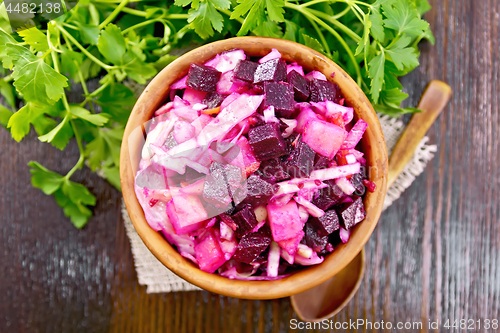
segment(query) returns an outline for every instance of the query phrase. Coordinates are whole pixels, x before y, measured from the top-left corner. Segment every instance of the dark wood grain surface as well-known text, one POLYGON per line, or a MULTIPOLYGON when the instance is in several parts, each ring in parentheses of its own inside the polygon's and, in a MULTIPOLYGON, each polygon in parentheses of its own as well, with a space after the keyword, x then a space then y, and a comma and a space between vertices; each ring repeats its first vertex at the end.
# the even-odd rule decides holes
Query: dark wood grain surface
MULTIPOLYGON (((383 215, 366 248, 366 274, 359 292, 347 307, 333 319, 339 322, 360 319, 389 322, 422 321, 426 332, 428 320, 440 320, 440 332, 460 332, 464 330, 442 328, 446 319, 500 320, 500 160, 499 156, 500 34, 500 0, 433 0, 433 10, 426 15, 436 36, 436 46, 422 44, 421 67, 402 80, 410 97, 408 105, 415 105, 426 84, 433 78, 449 82, 454 92, 451 103, 429 132, 431 142, 438 144, 438 152, 425 171, 403 195, 383 215)), ((31 160, 40 161, 51 169, 66 173, 79 158, 76 144, 63 152, 39 142, 33 133, 20 144, 13 143, 7 131, 0 130, 0 306, 0 332, 284 332, 290 330, 290 320, 296 318, 287 299, 268 301, 248 301, 228 298, 205 292, 184 292, 148 295, 145 287, 138 285, 129 244, 120 215, 120 193, 87 169, 77 173, 73 179, 86 185, 99 198, 94 217, 83 231, 75 230, 52 198, 31 187, 27 163, 31 160)))

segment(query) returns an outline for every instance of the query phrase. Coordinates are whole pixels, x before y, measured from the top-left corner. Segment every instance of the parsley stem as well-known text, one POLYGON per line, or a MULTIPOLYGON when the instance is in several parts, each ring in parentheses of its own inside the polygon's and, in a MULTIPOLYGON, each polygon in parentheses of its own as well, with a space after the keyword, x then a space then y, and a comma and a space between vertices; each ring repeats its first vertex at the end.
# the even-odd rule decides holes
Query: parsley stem
POLYGON ((103 68, 107 70, 110 70, 116 68, 115 66, 111 66, 104 63, 93 55, 86 49, 66 30, 60 25, 58 24, 57 26, 59 29, 63 34, 63 35, 67 36, 70 41, 78 48, 90 59, 103 68))
POLYGON ((323 45, 323 47, 325 51, 329 56, 331 53, 330 49, 326 40, 323 33, 321 31, 318 26, 313 20, 306 16, 306 18, 311 24, 317 33, 323 45))
POLYGON ((360 42, 362 38, 357 34, 346 26, 337 20, 332 18, 333 17, 329 15, 319 11, 312 9, 308 9, 309 12, 314 15, 325 20, 330 23, 337 27, 358 43, 360 42))
POLYGON ((349 7, 348 5, 344 10, 337 14, 329 17, 331 18, 329 19, 333 19, 337 20, 347 14, 351 9, 350 5, 349 7))
POLYGON ((102 29, 107 25, 113 21, 127 4, 128 4, 129 0, 122 0, 120 3, 106 19, 99 25, 99 29, 101 30, 102 29))
MULTIPOLYGON (((361 83, 362 79, 360 67, 353 54, 350 48, 340 34, 334 29, 316 16, 312 14, 312 10, 308 9, 302 9, 300 6, 289 3, 285 3, 285 7, 289 8, 294 9, 299 12, 305 16, 310 18, 315 21, 321 26, 331 33, 341 44, 344 48, 348 56, 352 62, 354 66, 356 73, 356 80, 359 86, 361 83)), ((357 36, 359 39, 361 37, 357 36)))
POLYGON ((71 179, 70 178, 75 172, 83 167, 84 159, 85 159, 81 136, 74 122, 70 120, 70 123, 72 127, 77 143, 80 152, 80 156, 77 162, 72 169, 68 172, 64 178, 67 180, 71 179))
POLYGON ((314 0, 312 1, 311 1, 301 4, 300 7, 306 7, 321 3, 328 2, 334 2, 331 0, 314 0))
POLYGON ((121 9, 122 12, 137 16, 143 17, 147 17, 147 13, 144 11, 137 10, 129 7, 125 7, 121 9))
POLYGON ((130 31, 145 26, 149 25, 149 24, 162 21, 162 19, 160 18, 157 18, 145 21, 144 21, 129 27, 121 32, 123 33, 121 34, 125 34, 130 31))
POLYGON ((6 82, 9 82, 13 80, 13 78, 12 74, 9 74, 9 75, 2 77, 2 80, 6 82))

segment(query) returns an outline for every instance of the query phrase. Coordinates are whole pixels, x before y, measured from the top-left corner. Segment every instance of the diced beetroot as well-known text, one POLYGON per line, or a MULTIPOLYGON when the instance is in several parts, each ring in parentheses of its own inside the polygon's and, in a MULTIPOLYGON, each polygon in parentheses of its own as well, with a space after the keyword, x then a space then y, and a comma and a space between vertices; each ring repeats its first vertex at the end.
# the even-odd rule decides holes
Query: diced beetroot
POLYGON ((318 118, 315 112, 311 110, 312 109, 305 107, 307 108, 302 108, 302 109, 296 119, 297 121, 297 126, 296 130, 298 133, 302 133, 306 124, 311 120, 317 120, 318 118))
POLYGON ((251 232, 251 230, 257 226, 258 222, 254 213, 252 209, 248 206, 244 206, 243 208, 232 216, 232 218, 238 226, 236 230, 236 237, 240 238, 247 234, 251 232))
POLYGON ((226 262, 226 260, 217 240, 212 230, 208 230, 203 236, 201 240, 198 240, 198 243, 195 247, 196 258, 198 262, 200 269, 204 271, 209 273, 213 273, 221 266, 226 262))
POLYGON ((293 86, 295 99, 299 101, 306 101, 310 94, 309 85, 309 81, 305 78, 301 74, 294 70, 293 70, 287 74, 287 82, 293 86))
POLYGON ((363 182, 363 176, 361 173, 357 173, 357 174, 352 175, 349 181, 355 189, 356 192, 355 193, 356 195, 361 196, 365 194, 366 188, 363 182))
POLYGON ((300 139, 296 144, 294 149, 287 159, 284 164, 287 172, 292 178, 301 178, 308 177, 313 169, 315 155, 316 153, 305 143, 300 139))
POLYGON ((211 92, 215 91, 217 87, 217 83, 221 76, 221 72, 211 67, 203 65, 195 64, 191 64, 188 73, 186 81, 186 85, 190 88, 200 91, 211 92))
POLYGON ((298 63, 293 63, 288 65, 287 66, 287 74, 294 70, 296 71, 303 76, 304 76, 304 74, 303 67, 297 64, 298 63))
POLYGON ((338 212, 340 217, 340 224, 344 229, 349 229, 364 219, 366 215, 363 202, 361 197, 359 197, 350 203, 343 204, 342 207, 338 208, 338 212))
POLYGON ((296 236, 296 237, 286 240, 278 242, 279 246, 286 251, 289 255, 294 256, 297 250, 297 248, 301 240, 303 239, 304 235, 304 231, 301 230, 296 236))
POLYGON ((339 229, 340 225, 338 216, 336 210, 328 210, 323 216, 311 219, 310 223, 314 228, 319 236, 322 237, 327 236, 333 232, 339 229))
POLYGON ((196 104, 197 103, 201 103, 207 94, 207 92, 195 90, 190 88, 186 88, 183 95, 183 100, 187 101, 188 102, 192 105, 196 104))
POLYGON ((336 182, 330 182, 329 187, 320 190, 313 198, 312 203, 322 210, 327 210, 334 205, 340 203, 345 196, 346 196, 344 192, 334 183, 336 182))
POLYGON ((265 96, 263 108, 267 108, 273 106, 277 114, 284 117, 289 117, 293 113, 295 108, 294 101, 294 96, 293 87, 289 84, 285 82, 269 82, 265 81, 264 84, 264 92, 265 96))
POLYGON ((239 49, 228 51, 217 55, 212 59, 205 63, 206 66, 210 66, 223 73, 233 70, 239 61, 247 58, 243 50, 239 49))
POLYGON ((327 81, 326 76, 322 73, 318 71, 312 71, 305 75, 305 77, 306 79, 311 80, 315 79, 325 81, 327 81))
POLYGON ((270 245, 272 240, 270 231, 268 227, 263 227, 257 232, 253 233, 249 233, 242 237, 238 245, 236 252, 233 257, 236 261, 249 264, 253 262, 261 253, 265 251, 268 246, 270 245))
POLYGON ((273 59, 260 64, 258 66, 255 72, 253 82, 258 83, 266 81, 286 81, 286 62, 281 59, 273 59))
POLYGON ((359 119, 349 132, 344 142, 341 147, 341 149, 354 149, 361 139, 364 133, 368 126, 368 125, 364 120, 360 119, 359 119))
POLYGON ((254 173, 248 177, 246 185, 246 197, 241 204, 246 204, 250 205, 254 207, 267 203, 271 197, 275 194, 278 189, 278 186, 270 183, 254 173))
POLYGON ((193 231, 203 226, 204 222, 208 217, 207 213, 197 196, 191 195, 180 194, 173 197, 166 205, 167 214, 176 233, 180 235, 193 231))
POLYGON ((185 121, 180 121, 179 119, 174 125, 173 134, 174 138, 177 143, 181 143, 186 141, 194 137, 195 135, 195 127, 191 124, 185 121))
POLYGON ((279 130, 279 124, 275 123, 266 123, 266 124, 252 128, 248 131, 249 143, 251 148, 257 160, 262 161, 272 158, 278 157, 286 154, 286 144, 279 130))
POLYGON ((286 172, 283 164, 279 158, 274 158, 261 162, 259 170, 264 174, 264 176, 272 182, 275 182, 291 178, 289 174, 286 172))
POLYGON ((271 228, 273 239, 277 242, 283 241, 289 239, 294 238, 301 232, 303 227, 298 210, 298 207, 295 201, 291 200, 286 205, 280 206, 270 202, 267 206, 268 214, 268 218, 271 228))
POLYGON ((367 187, 369 191, 373 193, 374 191, 375 193, 376 188, 376 184, 373 182, 366 179, 363 179, 363 184, 367 187))
POLYGON ((240 189, 242 185, 241 170, 237 167, 227 164, 225 165, 215 162, 210 165, 210 173, 206 178, 203 190, 203 198, 209 203, 216 207, 225 209, 230 207, 235 195, 240 189))
POLYGON ((234 70, 234 77, 240 80, 242 80, 248 82, 253 82, 255 72, 259 64, 252 61, 245 60, 241 60, 237 65, 234 70))
POLYGON ((229 150, 225 156, 225 160, 230 163, 239 167, 245 172, 245 176, 249 176, 258 169, 259 169, 260 163, 255 157, 252 151, 248 141, 245 136, 241 136, 238 140, 235 146, 229 150))
POLYGON ((313 249, 315 252, 319 252, 323 251, 328 243, 328 236, 322 236, 318 235, 318 233, 315 227, 309 222, 307 223, 306 223, 304 228, 305 232, 305 241, 306 245, 313 249))
POLYGON ((347 135, 347 132, 341 128, 333 124, 319 120, 311 120, 305 125, 302 140, 310 146, 313 150, 322 155, 331 158, 333 158, 340 148, 347 135))
POLYGON ((226 98, 226 96, 218 93, 216 92, 209 92, 211 93, 206 94, 205 98, 203 99, 201 103, 207 106, 207 109, 212 109, 217 107, 221 105, 222 101, 226 98))
POLYGON ((319 169, 323 169, 328 167, 330 160, 328 157, 323 156, 317 153, 315 157, 314 170, 319 169))
POLYGON ((179 89, 183 89, 187 88, 186 82, 187 78, 187 75, 185 76, 171 85, 170 89, 172 90, 179 89))
POLYGON ((243 81, 239 80, 234 77, 234 71, 230 71, 223 74, 217 84, 217 92, 220 94, 226 95, 234 93, 242 93, 249 89, 249 87, 247 83, 243 81))
POLYGON ((329 100, 338 103, 341 97, 340 89, 337 84, 332 83, 328 81, 313 79, 310 83, 310 95, 309 99, 313 102, 319 102, 329 100))
POLYGON ((276 59, 280 59, 281 58, 281 54, 278 50, 273 48, 270 53, 269 53, 265 56, 260 59, 259 58, 259 63, 264 63, 270 60, 276 59))

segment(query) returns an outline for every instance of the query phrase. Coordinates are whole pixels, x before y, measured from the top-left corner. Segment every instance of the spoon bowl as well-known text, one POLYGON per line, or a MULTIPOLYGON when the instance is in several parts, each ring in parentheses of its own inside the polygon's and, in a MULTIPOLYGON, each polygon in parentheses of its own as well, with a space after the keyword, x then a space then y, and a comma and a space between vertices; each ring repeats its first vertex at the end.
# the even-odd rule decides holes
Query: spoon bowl
POLYGON ((305 321, 318 322, 336 315, 340 311, 346 306, 359 289, 364 274, 365 264, 365 250, 363 249, 348 265, 335 276, 323 283, 307 291, 291 296, 291 302, 294 309, 300 319, 305 321))

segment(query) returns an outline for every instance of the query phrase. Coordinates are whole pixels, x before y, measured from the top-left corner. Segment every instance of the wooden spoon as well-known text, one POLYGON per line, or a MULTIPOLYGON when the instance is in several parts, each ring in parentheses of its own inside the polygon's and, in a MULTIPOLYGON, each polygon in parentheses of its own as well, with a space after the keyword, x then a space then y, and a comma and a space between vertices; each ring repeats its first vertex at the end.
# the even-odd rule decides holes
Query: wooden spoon
MULTIPOLYGON (((353 261, 337 274, 325 282, 307 291, 291 296, 291 304, 300 319, 305 321, 318 322, 332 317, 345 307, 358 290, 364 274, 365 250, 363 249, 353 261)), ((392 185, 412 157, 421 140, 447 104, 451 97, 452 90, 445 82, 434 80, 429 83, 420 100, 418 107, 423 112, 413 115, 408 125, 395 146, 389 161, 388 186, 392 185)))

